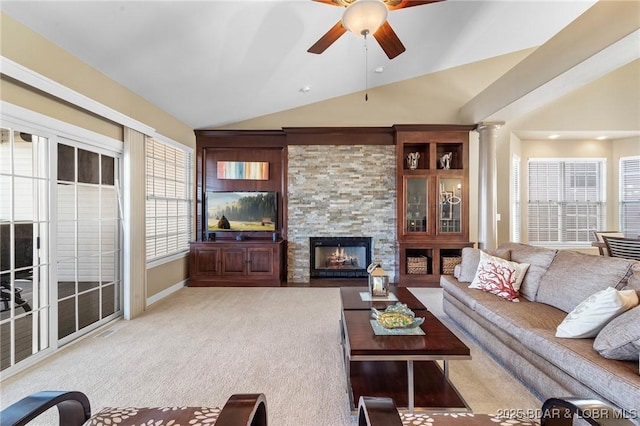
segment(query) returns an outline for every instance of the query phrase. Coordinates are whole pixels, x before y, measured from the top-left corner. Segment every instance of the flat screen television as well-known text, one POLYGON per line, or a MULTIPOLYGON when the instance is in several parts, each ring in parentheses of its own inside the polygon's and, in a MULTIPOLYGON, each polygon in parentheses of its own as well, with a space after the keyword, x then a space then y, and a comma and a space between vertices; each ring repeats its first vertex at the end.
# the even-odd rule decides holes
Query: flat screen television
POLYGON ((277 213, 277 195, 275 191, 240 191, 236 192, 226 191, 208 191, 206 195, 207 232, 242 231, 263 231, 272 232, 276 231, 277 213))

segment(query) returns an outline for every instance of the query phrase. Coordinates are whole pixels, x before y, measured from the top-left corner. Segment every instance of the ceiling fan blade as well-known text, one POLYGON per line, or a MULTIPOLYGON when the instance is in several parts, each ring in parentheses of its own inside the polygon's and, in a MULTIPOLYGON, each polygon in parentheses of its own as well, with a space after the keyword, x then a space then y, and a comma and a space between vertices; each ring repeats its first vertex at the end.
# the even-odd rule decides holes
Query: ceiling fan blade
MULTIPOLYGON (((389 10, 394 10, 401 9, 409 7, 417 6, 443 1, 445 0, 402 0, 396 4, 396 2, 388 2, 387 5, 389 10)), ((318 1, 323 1, 321 0, 315 0, 318 1)))
POLYGON ((339 3, 334 0, 313 0, 313 1, 321 3, 328 4, 334 6, 340 6, 344 7, 344 5, 339 3))
POLYGON ((396 34, 391 27, 387 20, 373 35, 384 51, 391 60, 406 50, 404 46, 396 34))
POLYGON ((307 50, 310 53, 321 54, 332 44, 341 36, 347 31, 342 25, 343 22, 339 21, 324 35, 312 46, 307 50))

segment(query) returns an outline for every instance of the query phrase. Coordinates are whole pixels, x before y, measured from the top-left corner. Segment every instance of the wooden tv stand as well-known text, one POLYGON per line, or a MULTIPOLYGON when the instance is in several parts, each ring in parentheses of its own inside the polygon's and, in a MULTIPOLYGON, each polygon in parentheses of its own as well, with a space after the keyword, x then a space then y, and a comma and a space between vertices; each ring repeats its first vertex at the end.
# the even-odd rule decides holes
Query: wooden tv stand
POLYGON ((190 250, 189 263, 190 273, 189 286, 280 286, 282 282, 286 280, 285 255, 286 242, 282 240, 274 241, 266 240, 242 240, 196 241, 190 243, 190 250))

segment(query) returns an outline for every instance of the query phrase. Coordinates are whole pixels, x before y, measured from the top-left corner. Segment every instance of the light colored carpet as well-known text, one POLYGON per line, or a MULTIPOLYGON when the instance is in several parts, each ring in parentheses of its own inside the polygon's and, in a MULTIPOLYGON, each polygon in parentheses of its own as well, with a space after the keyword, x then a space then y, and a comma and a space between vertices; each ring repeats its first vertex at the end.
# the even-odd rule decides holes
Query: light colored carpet
MULTIPOLYGON (((4 381, 0 392, 2 408, 31 393, 43 390, 80 390, 88 395, 94 412, 105 406, 222 406, 230 394, 263 392, 267 397, 269 423, 274 426, 336 426, 356 424, 349 411, 339 337, 340 300, 338 288, 185 288, 152 306, 138 320, 114 322, 108 329, 116 331, 105 337, 88 336, 39 364, 4 381)), ((474 345, 470 343, 473 360, 450 362, 450 374, 454 383, 475 412, 493 412, 505 408, 535 409, 540 407, 540 402, 474 345)), ((438 289, 414 289, 414 293, 430 310, 442 317, 441 306, 442 292, 438 289)), ((458 333, 468 343, 468 338, 458 333)))

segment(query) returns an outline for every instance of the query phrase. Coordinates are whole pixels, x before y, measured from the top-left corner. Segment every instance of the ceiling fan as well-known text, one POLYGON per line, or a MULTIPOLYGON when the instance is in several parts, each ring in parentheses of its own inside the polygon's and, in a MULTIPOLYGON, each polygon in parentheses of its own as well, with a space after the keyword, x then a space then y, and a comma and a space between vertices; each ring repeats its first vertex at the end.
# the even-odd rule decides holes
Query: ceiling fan
MULTIPOLYGON (((349 29, 349 30, 361 32, 364 37, 369 33, 369 29, 356 30, 345 27, 345 19, 351 10, 359 3, 380 3, 385 6, 390 11, 437 2, 445 0, 312 0, 334 6, 340 6, 346 8, 342 19, 338 22, 312 46, 308 50, 308 52, 318 54, 322 53, 349 29)), ((381 19, 382 24, 377 29, 373 30, 373 36, 391 60, 406 50, 404 46, 386 19, 386 10, 382 8, 384 14, 381 19)))

